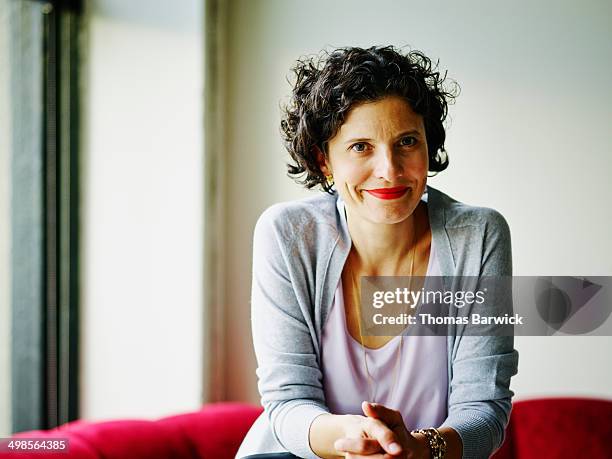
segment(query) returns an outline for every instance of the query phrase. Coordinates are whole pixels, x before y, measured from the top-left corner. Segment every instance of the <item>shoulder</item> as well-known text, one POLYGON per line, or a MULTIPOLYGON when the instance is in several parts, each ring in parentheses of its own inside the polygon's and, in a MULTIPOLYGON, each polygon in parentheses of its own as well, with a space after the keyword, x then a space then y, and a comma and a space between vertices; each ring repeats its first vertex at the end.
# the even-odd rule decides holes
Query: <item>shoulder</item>
POLYGON ((498 233, 510 236, 510 231, 509 226, 504 216, 498 210, 486 207, 470 205, 459 201, 436 189, 429 187, 430 203, 443 213, 444 224, 446 228, 457 228, 473 226, 483 228, 486 233, 498 233))
POLYGON ((285 240, 292 240, 296 238, 311 235, 316 231, 320 232, 322 227, 325 231, 337 234, 337 212, 336 208, 337 196, 326 193, 319 193, 314 196, 292 201, 278 203, 269 207, 260 215, 255 227, 255 237, 280 237, 285 240))

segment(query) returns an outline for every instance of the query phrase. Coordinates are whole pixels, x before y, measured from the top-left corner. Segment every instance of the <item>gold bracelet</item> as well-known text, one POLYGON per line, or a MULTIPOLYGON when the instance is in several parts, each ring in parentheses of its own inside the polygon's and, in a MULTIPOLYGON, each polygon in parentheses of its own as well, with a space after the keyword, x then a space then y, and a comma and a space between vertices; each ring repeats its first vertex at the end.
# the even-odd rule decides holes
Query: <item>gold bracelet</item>
POLYGON ((430 450, 431 458, 434 459, 442 459, 445 455, 447 449, 447 445, 445 440, 436 428, 430 428, 426 429, 421 429, 410 432, 413 434, 423 434, 428 441, 430 450))

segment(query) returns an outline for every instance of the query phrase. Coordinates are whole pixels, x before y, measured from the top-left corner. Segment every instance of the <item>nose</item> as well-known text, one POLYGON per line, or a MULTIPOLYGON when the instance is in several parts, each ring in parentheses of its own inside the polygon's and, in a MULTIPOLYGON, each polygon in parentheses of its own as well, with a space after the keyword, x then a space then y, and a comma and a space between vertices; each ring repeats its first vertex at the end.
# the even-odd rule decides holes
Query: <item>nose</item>
POLYGON ((403 170, 403 166, 398 156, 394 154, 394 149, 390 146, 383 146, 378 148, 374 157, 375 164, 374 169, 374 173, 377 178, 390 182, 394 182, 397 178, 402 176, 404 172, 403 170))

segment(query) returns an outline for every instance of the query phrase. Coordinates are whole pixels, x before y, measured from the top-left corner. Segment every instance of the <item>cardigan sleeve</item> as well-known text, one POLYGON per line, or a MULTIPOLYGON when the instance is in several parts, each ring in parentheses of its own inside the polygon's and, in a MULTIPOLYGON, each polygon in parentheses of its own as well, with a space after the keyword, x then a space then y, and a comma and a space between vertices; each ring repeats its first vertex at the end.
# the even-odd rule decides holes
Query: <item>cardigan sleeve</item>
POLYGON ((322 378, 314 347, 314 330, 308 310, 311 301, 304 287, 306 279, 295 279, 300 270, 290 269, 289 263, 300 265, 299 252, 292 247, 297 235, 287 229, 288 225, 280 223, 286 219, 281 206, 274 206, 262 214, 256 226, 254 234, 253 275, 251 306, 252 334, 257 362, 258 387, 263 406, 275 438, 286 450, 299 457, 317 459, 309 444, 309 426, 316 417, 329 411, 325 405, 322 378))
MULTIPOLYGON (((511 377, 517 373, 518 354, 514 347, 514 336, 457 336, 455 340, 449 403, 449 415, 442 425, 452 427, 457 431, 463 442, 463 459, 488 458, 503 442, 505 429, 508 423, 513 393, 509 388, 511 377)), ((485 221, 483 253, 480 272, 481 276, 512 276, 511 240, 509 227, 502 215, 491 209, 486 209, 484 213, 485 221)), ((494 302, 512 302, 511 296, 506 295, 502 298, 493 298, 494 302)))

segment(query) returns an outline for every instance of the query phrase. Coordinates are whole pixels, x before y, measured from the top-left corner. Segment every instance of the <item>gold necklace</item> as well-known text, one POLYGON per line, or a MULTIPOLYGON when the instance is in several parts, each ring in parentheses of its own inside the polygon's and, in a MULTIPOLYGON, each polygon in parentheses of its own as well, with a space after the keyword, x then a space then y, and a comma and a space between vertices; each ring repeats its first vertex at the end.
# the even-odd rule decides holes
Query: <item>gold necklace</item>
MULTIPOLYGON (((364 365, 368 382, 368 402, 376 402, 375 398, 376 392, 372 393, 372 386, 376 389, 373 383, 373 379, 369 370, 367 360, 367 352, 364 344, 364 339, 362 331, 361 318, 362 313, 361 308, 361 294, 360 287, 355 278, 354 272, 351 268, 351 277, 353 292, 353 300, 358 309, 358 315, 357 320, 360 340, 364 361, 364 365)), ((396 389, 399 370, 399 364, 401 360, 401 353, 403 345, 403 333, 400 338, 396 353, 397 355, 393 373, 393 383, 389 397, 388 403, 391 404, 396 389)), ((413 226, 413 236, 411 252, 411 256, 409 280, 409 290, 411 290, 412 279, 416 247, 416 215, 413 226)))

